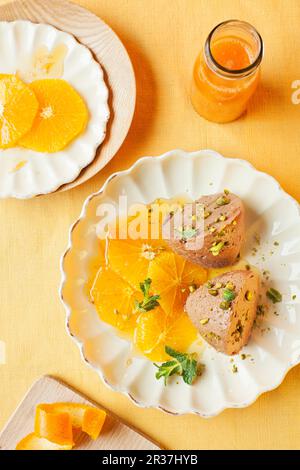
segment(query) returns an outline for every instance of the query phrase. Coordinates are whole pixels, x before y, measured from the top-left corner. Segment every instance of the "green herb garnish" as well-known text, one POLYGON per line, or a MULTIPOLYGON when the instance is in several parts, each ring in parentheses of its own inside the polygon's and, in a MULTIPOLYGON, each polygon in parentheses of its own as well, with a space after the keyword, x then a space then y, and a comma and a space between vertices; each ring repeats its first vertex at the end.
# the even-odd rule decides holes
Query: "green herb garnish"
POLYGON ((154 364, 158 369, 156 375, 156 379, 164 378, 165 386, 167 383, 167 379, 174 374, 182 376, 184 382, 190 385, 192 384, 196 377, 196 376, 201 374, 201 368, 199 368, 197 361, 195 358, 194 354, 189 354, 176 351, 168 346, 165 346, 165 352, 174 359, 165 362, 160 365, 154 364))
POLYGON ((152 281, 149 277, 142 282, 140 284, 140 288, 144 296, 143 300, 139 303, 136 299, 135 302, 135 312, 146 312, 152 310, 159 305, 158 299, 160 299, 160 295, 150 295, 149 291, 152 281))
POLYGON ((282 301, 282 297, 281 293, 277 290, 273 288, 270 288, 266 293, 267 297, 275 304, 276 303, 278 303, 282 301))

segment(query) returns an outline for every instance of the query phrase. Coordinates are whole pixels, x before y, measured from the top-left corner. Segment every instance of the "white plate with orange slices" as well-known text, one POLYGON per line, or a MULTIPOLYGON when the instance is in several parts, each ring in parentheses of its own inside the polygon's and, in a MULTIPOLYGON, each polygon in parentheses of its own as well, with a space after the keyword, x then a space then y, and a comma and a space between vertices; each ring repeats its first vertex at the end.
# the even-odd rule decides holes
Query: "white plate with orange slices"
POLYGON ((100 65, 94 59, 89 49, 81 44, 71 35, 46 24, 35 24, 29 21, 0 22, 0 112, 0 198, 12 197, 24 199, 52 192, 64 184, 74 180, 83 168, 93 160, 97 149, 104 139, 109 115, 108 92, 100 65))
POLYGON ((225 158, 210 149, 189 153, 179 150, 174 150, 156 158, 146 157, 139 160, 128 170, 112 175, 99 192, 90 196, 85 203, 80 217, 71 229, 68 248, 62 259, 62 283, 60 293, 67 312, 67 330, 80 349, 83 358, 110 387, 127 395, 139 406, 158 408, 174 414, 195 413, 203 417, 214 416, 227 408, 248 406, 262 393, 273 389, 281 383, 289 369, 300 362, 300 215, 298 203, 285 193, 272 177, 255 169, 247 161, 225 158), (242 199, 246 215, 246 239, 239 262, 222 270, 221 273, 238 269, 253 269, 260 273, 262 286, 267 290, 271 285, 280 295, 277 303, 262 299, 267 303, 259 312, 248 344, 237 354, 229 356, 219 352, 198 335, 184 310, 184 304, 191 288, 197 288, 219 274, 219 270, 210 271, 192 263, 172 251, 162 240, 114 239, 110 235, 115 227, 119 227, 125 209, 120 195, 127 196, 127 208, 136 203, 149 206, 153 201, 186 197, 191 200, 207 195, 222 192, 226 187, 242 199), (174 357, 167 352, 166 345, 196 361, 203 366, 194 371, 194 380, 181 376, 182 368, 169 376, 165 382, 158 372, 163 361, 173 361, 174 357), (103 240, 101 223, 104 214, 112 205, 117 211, 105 222, 110 228, 109 236, 103 240), (154 294, 159 294, 158 306, 154 294), (149 309, 149 300, 154 304, 149 309))

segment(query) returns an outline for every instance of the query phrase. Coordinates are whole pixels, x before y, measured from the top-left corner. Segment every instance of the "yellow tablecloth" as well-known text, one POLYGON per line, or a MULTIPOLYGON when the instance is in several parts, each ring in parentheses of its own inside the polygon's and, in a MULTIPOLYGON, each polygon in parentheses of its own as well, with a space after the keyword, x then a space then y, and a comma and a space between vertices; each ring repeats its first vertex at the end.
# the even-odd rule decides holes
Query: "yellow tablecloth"
POLYGON ((83 202, 90 193, 98 189, 112 172, 126 168, 143 155, 157 155, 174 148, 190 150, 212 148, 227 156, 244 158, 260 169, 274 176, 291 195, 300 201, 300 105, 291 104, 292 82, 300 78, 300 1, 293 0, 81 0, 80 3, 101 17, 118 33, 128 50, 136 72, 138 94, 136 112, 130 132, 123 146, 110 164, 99 174, 86 184, 68 192, 25 201, 0 201, 0 339, 6 343, 7 363, 0 366, 0 429, 32 382, 42 374, 52 374, 63 379, 95 400, 103 404, 169 449, 191 449, 300 448, 300 366, 292 370, 278 389, 259 398, 255 404, 246 409, 225 411, 218 417, 206 420, 195 416, 172 417, 155 410, 140 410, 125 397, 111 391, 99 380, 98 376, 81 361, 78 348, 66 334, 64 310, 58 298, 58 286, 60 281, 59 262, 60 256, 66 246, 69 226, 79 214, 83 202), (262 84, 251 105, 248 115, 231 124, 221 125, 204 122, 193 110, 189 101, 189 86, 192 64, 210 29, 219 22, 232 17, 249 21, 257 27, 265 40, 265 57, 263 63, 262 84))

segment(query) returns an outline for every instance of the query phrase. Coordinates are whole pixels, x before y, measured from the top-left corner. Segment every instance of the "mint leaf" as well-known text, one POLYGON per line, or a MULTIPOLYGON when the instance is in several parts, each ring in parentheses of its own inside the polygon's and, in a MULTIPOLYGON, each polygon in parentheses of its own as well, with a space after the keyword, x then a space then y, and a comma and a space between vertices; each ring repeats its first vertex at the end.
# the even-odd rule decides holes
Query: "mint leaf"
POLYGON ((180 364, 176 360, 174 361, 168 361, 161 365, 163 366, 158 366, 157 364, 153 364, 158 368, 158 371, 155 376, 156 376, 156 379, 160 379, 162 376, 164 379, 165 386, 167 383, 167 378, 171 376, 172 375, 177 374, 181 375, 182 370, 180 364))
POLYGON ((150 295, 149 290, 150 292, 150 288, 152 281, 149 277, 143 281, 145 282, 140 283, 140 288, 144 296, 144 299, 140 302, 139 303, 136 299, 135 302, 135 312, 141 312, 143 313, 151 310, 160 305, 158 301, 160 297, 159 295, 150 295))
POLYGON ((159 366, 157 364, 153 364, 158 368, 156 375, 156 379, 164 378, 165 386, 167 383, 167 378, 175 374, 182 376, 184 382, 190 385, 194 382, 199 370, 203 368, 198 364, 193 354, 183 353, 175 350, 168 346, 165 346, 165 352, 175 359, 165 362, 159 366))
POLYGON ((182 374, 184 382, 190 385, 192 384, 194 380, 197 375, 197 369, 198 369, 197 365, 197 361, 193 358, 188 358, 186 361, 186 363, 182 374))

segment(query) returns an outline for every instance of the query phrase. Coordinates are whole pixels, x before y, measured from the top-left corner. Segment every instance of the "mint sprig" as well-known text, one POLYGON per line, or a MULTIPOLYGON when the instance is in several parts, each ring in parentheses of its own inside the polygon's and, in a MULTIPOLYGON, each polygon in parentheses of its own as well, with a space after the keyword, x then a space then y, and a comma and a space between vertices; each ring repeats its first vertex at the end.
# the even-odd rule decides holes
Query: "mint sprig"
POLYGON ((156 373, 156 379, 164 378, 165 386, 167 383, 167 379, 171 376, 176 374, 183 377, 184 382, 190 385, 193 383, 197 375, 201 375, 201 371, 202 367, 199 367, 198 363, 193 354, 184 353, 176 351, 169 346, 165 346, 165 352, 174 359, 165 362, 161 365, 153 364, 159 369, 156 373))
POLYGON ((136 300, 135 301, 135 312, 141 312, 143 313, 151 310, 160 305, 158 301, 160 297, 160 295, 150 295, 150 288, 152 281, 149 277, 142 282, 140 284, 140 288, 144 296, 143 300, 140 302, 136 300))

